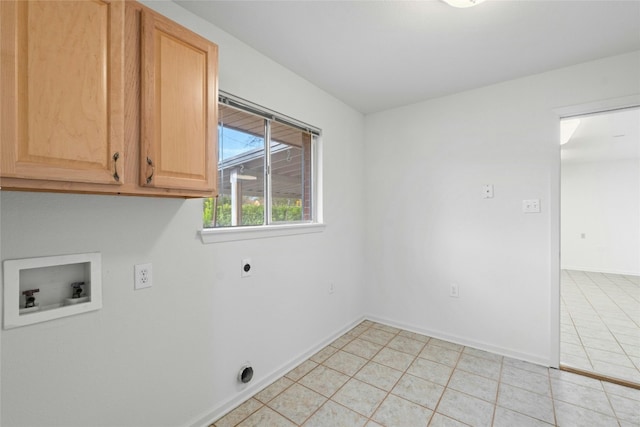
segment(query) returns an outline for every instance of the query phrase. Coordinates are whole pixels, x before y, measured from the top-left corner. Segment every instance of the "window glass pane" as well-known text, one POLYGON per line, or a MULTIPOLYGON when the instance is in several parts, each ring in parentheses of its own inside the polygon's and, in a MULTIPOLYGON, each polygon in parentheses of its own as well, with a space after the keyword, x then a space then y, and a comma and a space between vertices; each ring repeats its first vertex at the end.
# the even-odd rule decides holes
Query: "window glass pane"
POLYGON ((284 223, 306 221, 311 221, 311 138, 309 134, 295 128, 276 122, 271 122, 271 142, 270 146, 271 166, 271 223, 284 223))
POLYGON ((223 105, 219 105, 219 161, 218 165, 219 181, 219 193, 215 215, 212 208, 212 217, 209 226, 220 227, 242 225, 264 225, 264 172, 265 124, 263 118, 223 105))
POLYGON ((218 195, 217 199, 205 199, 203 209, 203 227, 256 226, 274 224, 313 222, 315 213, 314 174, 315 151, 312 133, 320 131, 261 107, 221 96, 219 104, 218 195))

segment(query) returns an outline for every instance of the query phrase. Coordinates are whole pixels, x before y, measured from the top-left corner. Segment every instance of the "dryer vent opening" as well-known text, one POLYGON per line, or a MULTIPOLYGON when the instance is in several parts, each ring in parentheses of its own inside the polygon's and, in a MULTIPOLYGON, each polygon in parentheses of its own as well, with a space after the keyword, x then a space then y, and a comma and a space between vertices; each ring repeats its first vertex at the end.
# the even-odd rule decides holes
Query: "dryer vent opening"
POLYGON ((238 381, 242 383, 247 383, 251 381, 253 376, 253 368, 249 365, 248 364, 243 366, 240 370, 238 374, 238 381))

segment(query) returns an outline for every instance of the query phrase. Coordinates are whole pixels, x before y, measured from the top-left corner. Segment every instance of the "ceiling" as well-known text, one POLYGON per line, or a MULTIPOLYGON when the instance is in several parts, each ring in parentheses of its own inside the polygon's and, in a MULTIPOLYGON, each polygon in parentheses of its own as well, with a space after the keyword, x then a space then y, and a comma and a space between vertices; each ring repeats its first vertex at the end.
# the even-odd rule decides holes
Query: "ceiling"
POLYGON ((563 163, 571 162, 575 163, 630 159, 640 159, 640 108, 634 108, 580 117, 578 126, 568 142, 562 145, 561 156, 563 163))
POLYGON ((406 1, 305 1, 195 1, 173 0, 178 4, 212 23, 361 112, 371 113, 592 60, 640 49, 640 0, 563 0, 489 0, 473 8, 456 9, 438 0, 406 1))

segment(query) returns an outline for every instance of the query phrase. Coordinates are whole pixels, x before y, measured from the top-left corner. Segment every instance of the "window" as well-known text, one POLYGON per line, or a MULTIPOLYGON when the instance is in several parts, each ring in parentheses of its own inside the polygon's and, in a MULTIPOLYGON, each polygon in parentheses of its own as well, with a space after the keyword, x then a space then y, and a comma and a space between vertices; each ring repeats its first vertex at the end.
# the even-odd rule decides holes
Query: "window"
POLYGON ((205 228, 214 228, 314 223, 318 221, 316 197, 316 160, 317 140, 321 131, 310 126, 222 92, 219 98, 218 197, 206 199, 204 203, 203 222, 205 228))

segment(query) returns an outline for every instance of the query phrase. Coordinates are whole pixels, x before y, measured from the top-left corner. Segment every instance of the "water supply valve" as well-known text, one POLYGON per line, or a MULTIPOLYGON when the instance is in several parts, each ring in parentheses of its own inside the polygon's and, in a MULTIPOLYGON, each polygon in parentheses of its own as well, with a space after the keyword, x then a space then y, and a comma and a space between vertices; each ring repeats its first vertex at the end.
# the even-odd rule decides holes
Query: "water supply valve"
POLYGON ((83 287, 85 284, 85 282, 75 282, 71 284, 72 289, 73 287, 72 295, 72 299, 81 298, 82 296, 83 291, 83 287))
POLYGON ((25 304, 24 308, 28 308, 35 307, 36 303, 34 293, 36 293, 40 291, 39 289, 32 289, 21 292, 23 293, 21 294, 25 296, 25 304))

